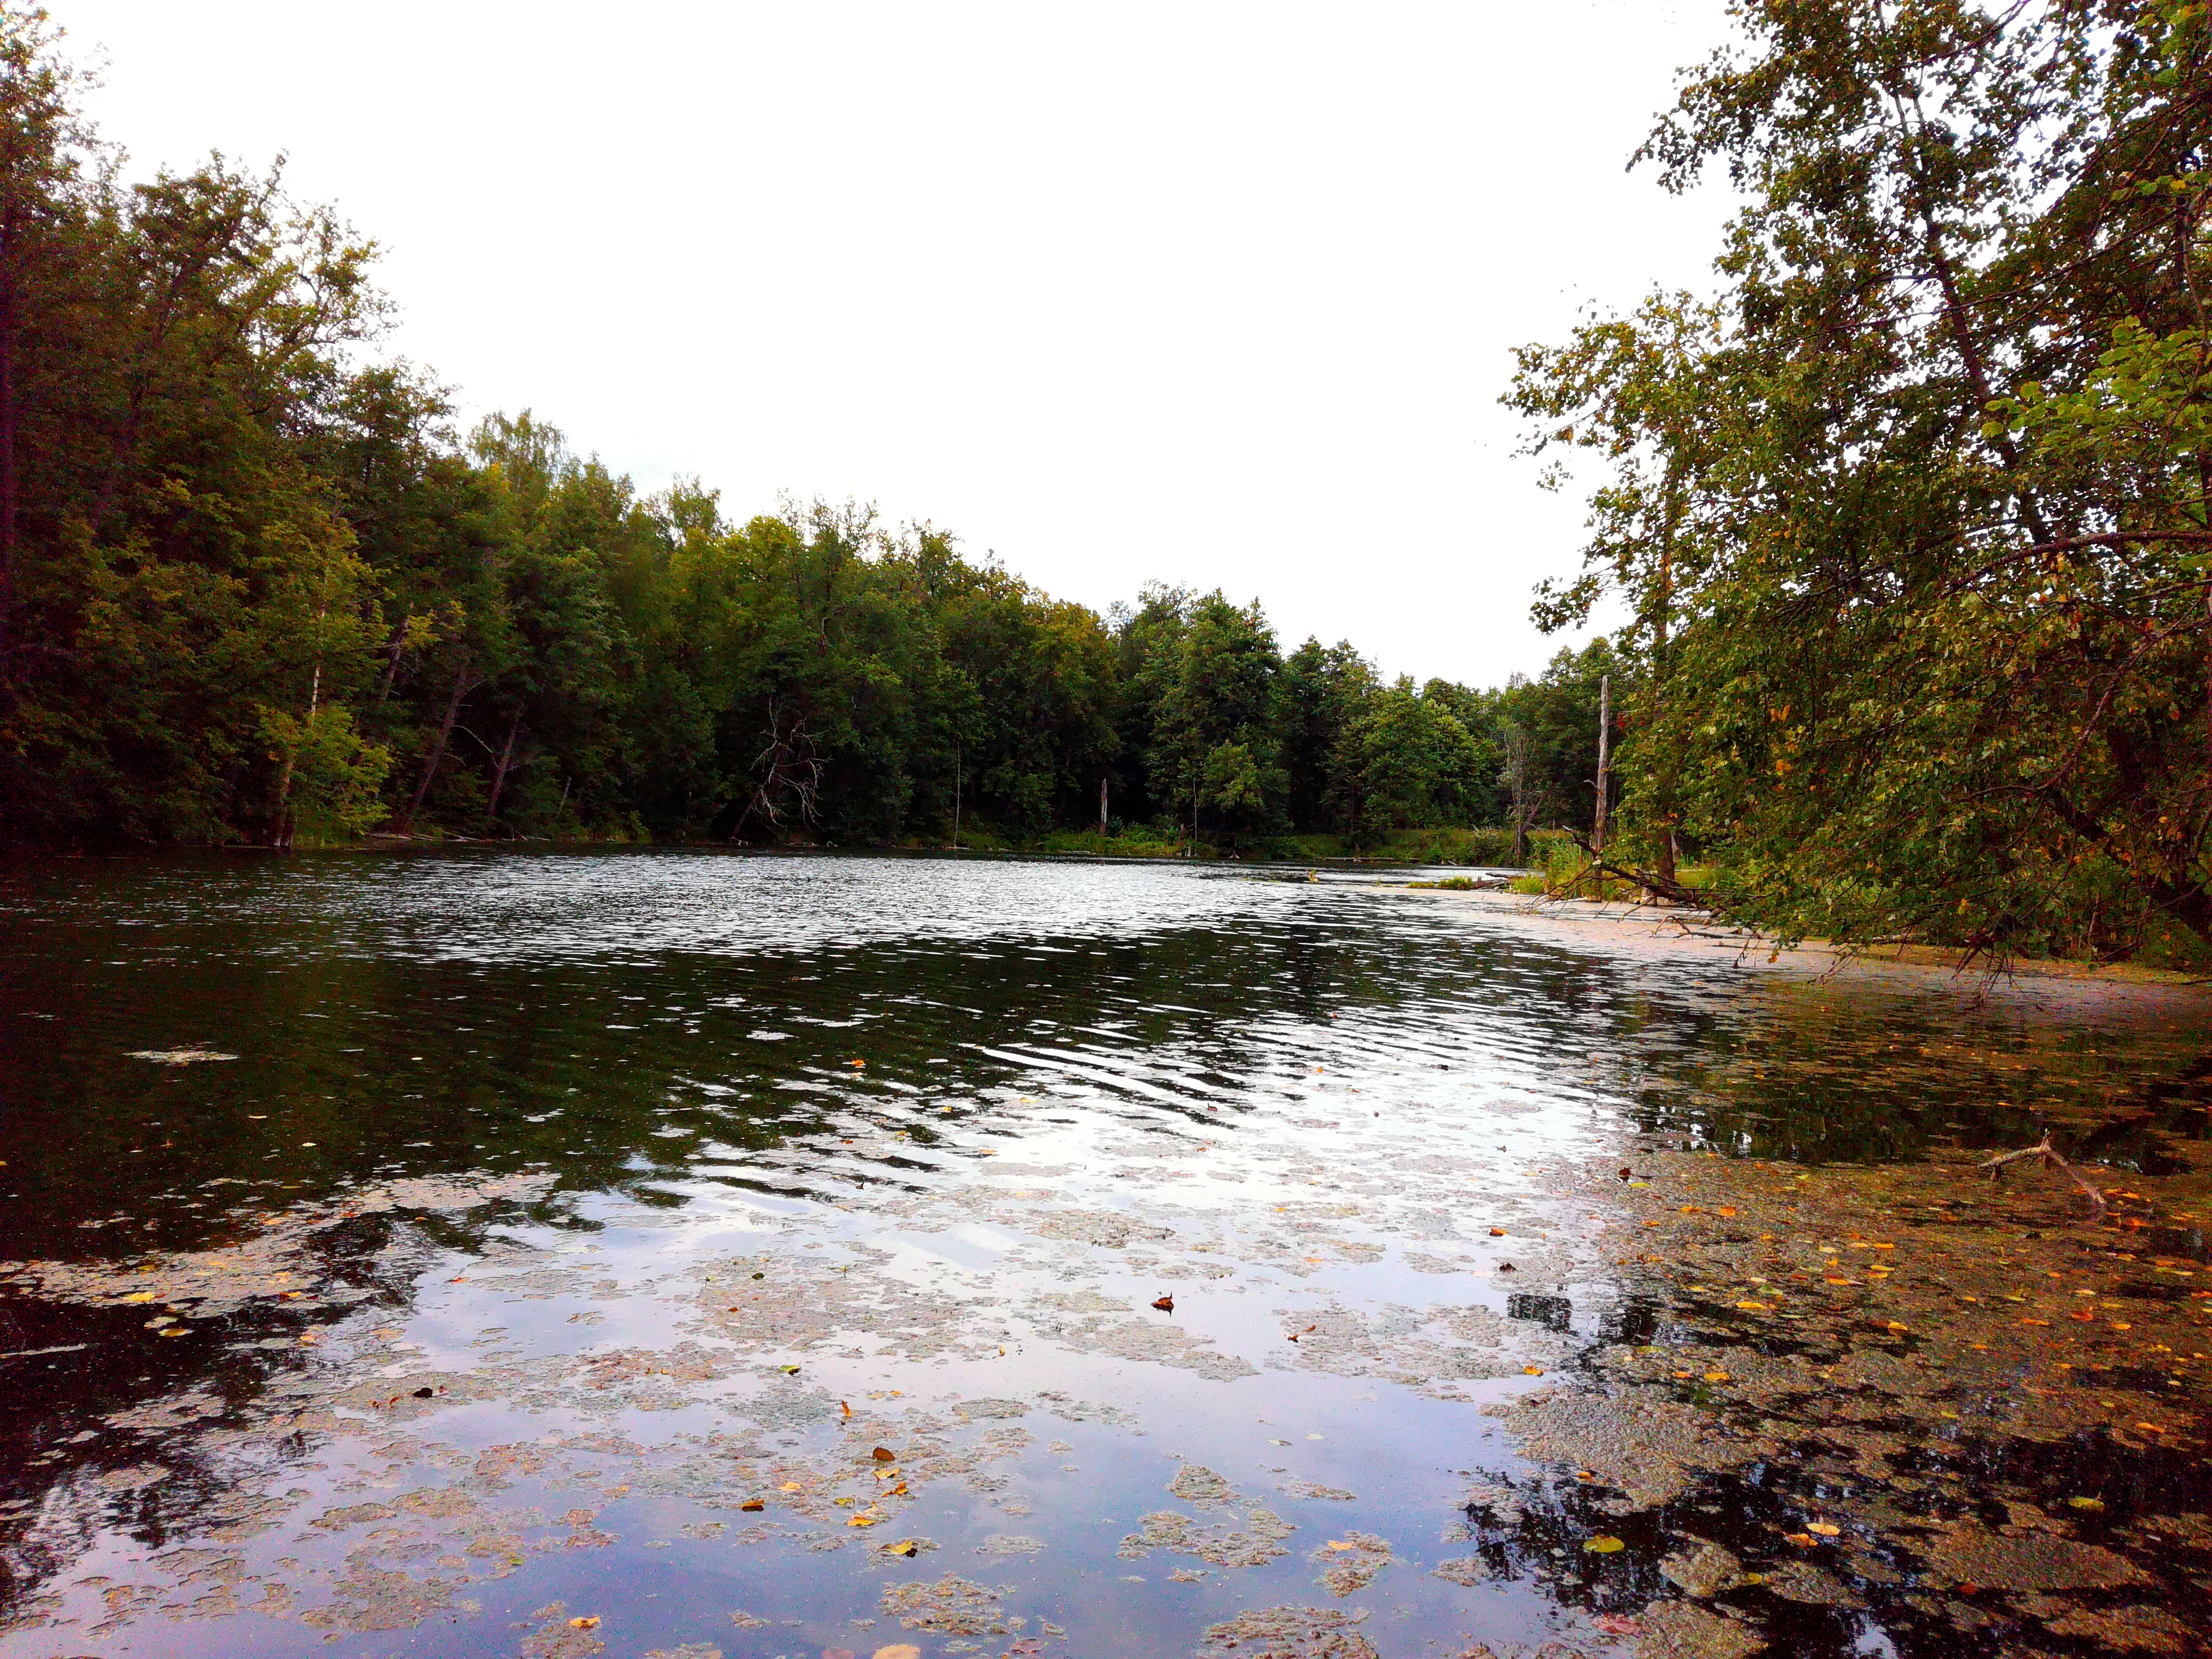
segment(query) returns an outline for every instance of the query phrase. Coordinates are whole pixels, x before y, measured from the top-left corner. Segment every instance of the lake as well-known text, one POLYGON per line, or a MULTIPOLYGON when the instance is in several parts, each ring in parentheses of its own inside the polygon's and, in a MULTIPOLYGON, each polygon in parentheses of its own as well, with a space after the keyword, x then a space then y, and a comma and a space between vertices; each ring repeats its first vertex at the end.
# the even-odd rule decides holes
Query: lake
MULTIPOLYGON (((1788 1179, 1927 1167, 2069 1123, 2136 1188, 2186 1176, 2205 1127, 2203 1024, 2172 1005, 2056 1006, 1940 974, 1827 979, 1774 967, 1739 938, 1559 925, 1522 906, 1218 866, 716 853, 470 851, 17 863, 0 875, 0 1654, 587 1656, 1435 1654, 1656 1650, 1651 1607, 1697 1602, 1713 1629, 1808 1653, 2007 1651, 2033 1583, 1977 1625, 1914 1601, 1935 1544, 1837 1558, 1819 1595, 1779 1595, 1740 1524, 1762 1477, 1694 1458, 1659 1492, 1516 1414, 1781 1310, 1729 1351, 1802 1364, 1823 1318, 1777 1267, 1716 1315, 1675 1283, 1681 1251, 1621 1243, 1687 1211, 1667 1181, 1788 1179), (1684 1537, 1699 1534, 1737 1563, 1737 1598, 1684 1581, 1684 1537)), ((2096 1546, 2136 1566, 2130 1605, 2202 1595, 2194 1547, 2112 1533, 2096 1546)), ((2065 1194, 2027 1175, 1943 1218, 2058 1237, 2065 1194), (2043 1204, 2033 1230, 1990 1205, 2043 1204)), ((2160 1210, 2125 1261, 2171 1261, 2172 1320, 2197 1318, 2203 1233, 2160 1210)), ((1927 1516, 1949 1499, 1896 1459, 1835 1498, 1927 1516)), ((2207 1509, 2200 1463, 2112 1508, 2112 1526, 2207 1509)), ((1695 1408, 1705 1360, 1662 1376, 1673 1410, 1695 1408)), ((2152 1468, 2100 1442, 2107 1472, 2152 1468)), ((1744 1434, 1778 1434, 1755 1399, 1744 1434)))

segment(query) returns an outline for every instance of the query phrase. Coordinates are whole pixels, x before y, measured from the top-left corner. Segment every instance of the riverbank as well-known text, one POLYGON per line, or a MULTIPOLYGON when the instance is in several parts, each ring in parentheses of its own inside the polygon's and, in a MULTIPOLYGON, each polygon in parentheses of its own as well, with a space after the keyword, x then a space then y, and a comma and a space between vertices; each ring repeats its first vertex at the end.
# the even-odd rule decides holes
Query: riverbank
POLYGON ((1960 950, 1900 944, 1850 951, 1817 939, 1779 950, 1756 934, 1700 912, 1668 905, 1579 899, 1555 900, 1509 892, 1395 887, 1385 890, 1432 904, 1461 909, 1594 948, 1646 959, 1708 963, 1756 975, 1885 988, 1915 995, 1972 999, 2054 1017, 2153 1023, 2167 1018, 2195 1018, 2212 1030, 2212 983, 2199 976, 2129 963, 2095 964, 2058 960, 2011 960, 1998 969, 1960 950))

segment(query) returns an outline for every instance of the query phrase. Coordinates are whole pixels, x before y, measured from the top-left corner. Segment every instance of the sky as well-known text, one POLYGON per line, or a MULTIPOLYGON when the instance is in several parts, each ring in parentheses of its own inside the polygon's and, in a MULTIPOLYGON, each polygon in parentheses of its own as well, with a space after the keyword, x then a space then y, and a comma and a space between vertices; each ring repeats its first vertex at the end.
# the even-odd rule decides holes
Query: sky
POLYGON ((1103 608, 1157 579, 1261 601, 1284 641, 1349 639, 1384 670, 1486 685, 1540 668, 1559 645, 1528 619, 1534 582, 1577 568, 1583 502, 1540 490, 1518 419, 1499 405, 1517 343, 1564 340, 1583 307, 1623 308, 1655 287, 1707 291, 1729 198, 1721 185, 1676 198, 1627 161, 1686 67, 1725 40, 1724 0, 1549 0, 1549 3, 928 3, 385 0, 374 8, 247 0, 46 0, 71 56, 100 70, 87 107, 140 175, 221 153, 257 168, 283 156, 294 195, 331 204, 376 242, 398 322, 380 349, 434 369, 465 417, 528 407, 647 491, 696 475, 738 521, 787 499, 872 501, 889 523, 931 522, 1051 593, 1103 608))

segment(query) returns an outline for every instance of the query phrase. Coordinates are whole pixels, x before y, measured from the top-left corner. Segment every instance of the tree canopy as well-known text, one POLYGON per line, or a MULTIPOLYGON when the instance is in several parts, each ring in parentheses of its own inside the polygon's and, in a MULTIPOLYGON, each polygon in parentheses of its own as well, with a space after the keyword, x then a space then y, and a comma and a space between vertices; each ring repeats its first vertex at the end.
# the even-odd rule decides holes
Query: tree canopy
POLYGON ((1648 866, 1685 838, 1720 864, 1725 902, 1778 933, 2124 954, 2178 927, 2212 938, 2212 568, 2207 510, 2212 254, 2205 215, 2212 101, 2202 4, 1758 0, 1740 9, 1743 38, 1693 73, 1642 154, 1675 189, 1718 166, 1745 198, 1717 261, 1724 289, 1711 303, 1668 295, 1585 323, 1565 345, 1526 349, 1509 399, 1531 418, 1532 444, 1596 467, 1584 578, 1545 593, 1540 621, 1579 621, 1601 595, 1617 592, 1632 618, 1620 637, 1637 683, 1626 722, 1625 814, 1648 866))
MULTIPOLYGON (((933 526, 886 526, 865 507, 812 502, 739 520, 696 479, 646 495, 528 410, 457 428, 450 392, 421 367, 379 355, 388 307, 371 281, 376 249, 334 214, 225 159, 134 184, 77 112, 79 85, 37 9, 0 1, 0 838, 19 844, 339 842, 361 836, 706 838, 848 844, 948 839, 959 823, 1018 845, 1060 827, 1128 823, 1237 849, 1302 831, 1368 842, 1401 827, 1498 822, 1497 720, 1523 693, 1384 682, 1349 642, 1282 651, 1260 604, 1157 585, 1106 616, 1044 594, 933 526)), ((1535 722, 1574 753, 1550 756, 1550 816, 1586 817, 1589 735, 1535 722)))

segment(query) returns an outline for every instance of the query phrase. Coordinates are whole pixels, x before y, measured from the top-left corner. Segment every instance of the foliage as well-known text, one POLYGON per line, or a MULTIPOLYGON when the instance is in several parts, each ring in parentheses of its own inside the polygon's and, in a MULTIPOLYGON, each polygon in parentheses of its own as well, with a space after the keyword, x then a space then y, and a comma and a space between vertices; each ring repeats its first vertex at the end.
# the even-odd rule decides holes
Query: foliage
POLYGON ((1759 0, 1742 9, 1746 38, 1695 73, 1645 151, 1676 188, 1719 161, 1747 197, 1718 263, 1728 288, 1711 307, 1667 296, 1582 327, 1566 347, 1527 351, 1510 400, 1538 422, 1538 446, 1572 447, 1601 466, 1583 582, 1547 596, 1539 620, 1570 620, 1608 589, 1629 604, 1625 824, 1654 860, 1679 835, 1711 849, 1729 906, 1784 935, 1929 939, 1992 950, 2127 952, 2175 921, 2212 937, 2212 701, 2208 701, 2208 370, 2205 131, 2212 127, 2204 8, 2164 3, 1987 6, 1936 0, 1876 9, 1848 0, 1759 0))
MULTIPOLYGON (((1158 585, 1104 617, 1045 595, 931 526, 884 526, 866 507, 799 502, 738 521, 696 480, 647 496, 526 409, 455 431, 448 392, 419 368, 374 355, 386 306, 368 282, 374 250, 333 216, 222 161, 134 185, 75 112, 76 83, 41 14, 0 1, 0 837, 27 843, 341 841, 359 836, 679 839, 1261 853, 1293 830, 1367 848, 1496 818, 1494 723, 1501 697, 1536 732, 1546 778, 1588 773, 1583 663, 1506 695, 1381 678, 1350 644, 1307 641, 1285 658, 1260 604, 1158 585)), ((1585 815, 1588 793, 1556 786, 1556 811, 1585 815)))

